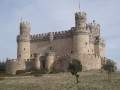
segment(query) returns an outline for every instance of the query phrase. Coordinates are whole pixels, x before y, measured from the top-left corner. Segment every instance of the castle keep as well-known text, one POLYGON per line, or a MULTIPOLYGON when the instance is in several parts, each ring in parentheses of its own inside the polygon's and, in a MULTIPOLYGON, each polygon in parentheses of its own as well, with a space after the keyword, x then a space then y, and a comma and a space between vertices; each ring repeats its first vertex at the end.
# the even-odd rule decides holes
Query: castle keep
POLYGON ((30 32, 31 32, 30 22, 23 22, 25 21, 20 22, 20 31, 18 36, 17 37, 17 59, 13 60, 7 60, 6 65, 6 69, 7 73, 15 74, 17 70, 24 70, 29 71, 33 69, 41 70, 45 70, 44 69, 49 71, 54 68, 55 70, 62 71, 67 71, 67 67, 69 62, 69 58, 75 58, 79 60, 82 64, 83 68, 83 70, 96 70, 101 69, 102 63, 104 62, 105 56, 105 43, 100 34, 100 25, 98 24, 94 21, 91 23, 87 23, 87 16, 85 12, 79 12, 75 13, 75 27, 73 27, 70 29, 66 31, 54 32, 52 32, 41 34, 32 35, 30 32))

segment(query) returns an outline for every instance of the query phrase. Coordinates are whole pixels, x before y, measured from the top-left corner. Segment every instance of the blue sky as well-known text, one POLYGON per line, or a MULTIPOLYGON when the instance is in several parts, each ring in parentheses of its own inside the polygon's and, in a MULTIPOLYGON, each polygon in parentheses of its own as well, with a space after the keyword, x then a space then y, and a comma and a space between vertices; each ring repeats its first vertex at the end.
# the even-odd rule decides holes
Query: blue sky
MULTIPOLYGON (((79 10, 78 9, 79 6, 78 3, 80 1, 76 0, 0 0, 0 56, 1 60, 5 59, 7 57, 12 58, 16 58, 16 36, 19 32, 19 23, 21 18, 23 18, 23 20, 26 20, 31 22, 31 26, 32 30, 31 33, 41 33, 53 31, 57 31, 66 30, 74 26, 74 13, 79 10)), ((100 23, 101 25, 101 33, 104 38, 105 38, 106 42, 106 56, 112 59, 117 62, 118 67, 120 68, 120 21, 120 4, 119 6, 120 0, 81 0, 81 10, 86 12, 88 17, 88 22, 89 22, 95 19, 97 23, 100 23)))

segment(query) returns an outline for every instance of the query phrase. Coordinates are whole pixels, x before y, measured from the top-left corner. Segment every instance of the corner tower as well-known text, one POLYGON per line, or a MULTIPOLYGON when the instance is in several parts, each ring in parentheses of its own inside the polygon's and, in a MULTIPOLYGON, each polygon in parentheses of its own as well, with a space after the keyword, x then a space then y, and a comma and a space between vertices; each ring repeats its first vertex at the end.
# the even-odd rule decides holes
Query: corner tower
POLYGON ((86 13, 84 12, 78 12, 76 13, 75 14, 75 29, 73 35, 73 52, 75 55, 88 54, 89 54, 89 50, 90 52, 89 47, 89 30, 86 29, 86 19, 87 21, 86 13))
POLYGON ((20 32, 18 36, 17 37, 17 47, 18 45, 17 50, 17 59, 20 61, 24 61, 28 59, 30 59, 30 31, 31 27, 30 29, 30 24, 31 23, 22 21, 21 23, 20 21, 20 32))

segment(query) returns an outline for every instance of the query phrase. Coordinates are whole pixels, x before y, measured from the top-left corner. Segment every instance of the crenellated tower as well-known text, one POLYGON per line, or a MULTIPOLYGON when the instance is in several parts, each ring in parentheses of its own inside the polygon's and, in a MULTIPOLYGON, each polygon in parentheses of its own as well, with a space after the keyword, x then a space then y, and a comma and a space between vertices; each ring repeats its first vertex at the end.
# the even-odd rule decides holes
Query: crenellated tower
POLYGON ((20 62, 20 60, 23 61, 27 61, 25 60, 30 59, 30 28, 31 30, 30 24, 31 23, 27 22, 22 21, 21 23, 20 21, 20 32, 18 36, 17 37, 17 47, 18 45, 17 50, 17 58, 20 62))
POLYGON ((96 37, 95 42, 95 54, 102 57, 105 57, 105 43, 104 39, 100 37, 96 37))
POLYGON ((89 32, 86 28, 86 22, 87 18, 86 17, 86 13, 84 12, 77 12, 75 15, 75 30, 73 36, 73 53, 76 55, 85 54, 89 54, 89 50, 90 52, 89 47, 89 32))

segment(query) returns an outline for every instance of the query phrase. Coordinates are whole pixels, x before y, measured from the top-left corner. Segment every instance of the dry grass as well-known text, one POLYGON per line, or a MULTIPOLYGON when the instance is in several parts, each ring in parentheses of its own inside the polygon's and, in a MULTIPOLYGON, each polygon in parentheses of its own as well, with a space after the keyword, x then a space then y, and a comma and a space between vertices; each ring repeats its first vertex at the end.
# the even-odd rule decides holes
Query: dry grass
POLYGON ((120 90, 120 73, 116 73, 112 74, 112 79, 111 81, 107 81, 106 79, 106 75, 105 73, 93 72, 84 72, 80 73, 80 75, 79 81, 81 81, 77 84, 76 85, 75 81, 74 77, 71 74, 67 73, 51 74, 46 74, 38 77, 32 76, 21 76, 11 77, 7 77, 3 80, 0 81, 0 90, 120 90))

